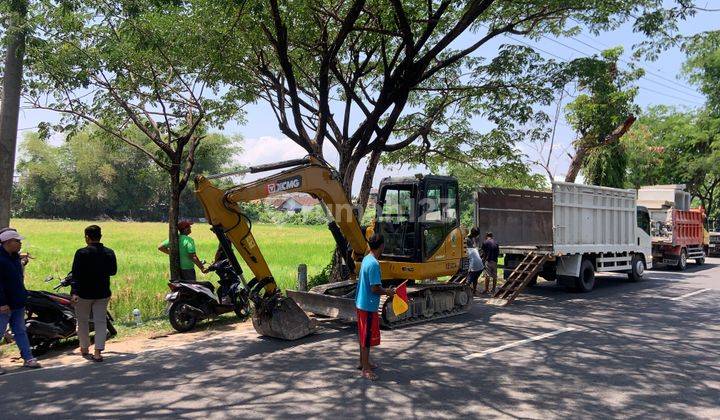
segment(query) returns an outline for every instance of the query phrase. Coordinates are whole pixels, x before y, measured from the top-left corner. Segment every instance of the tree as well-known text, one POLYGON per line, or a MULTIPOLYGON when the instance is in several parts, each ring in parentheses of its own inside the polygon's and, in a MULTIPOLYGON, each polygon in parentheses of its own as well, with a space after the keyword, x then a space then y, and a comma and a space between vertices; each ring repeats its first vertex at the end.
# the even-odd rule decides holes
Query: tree
POLYGON ((478 57, 476 53, 491 41, 503 35, 525 36, 536 39, 545 34, 567 34, 577 30, 573 22, 580 22, 596 32, 616 27, 630 19, 635 19, 635 29, 648 35, 672 30, 675 21, 689 15, 695 6, 684 0, 666 14, 662 1, 553 1, 505 2, 489 0, 431 2, 386 0, 364 1, 297 1, 290 5, 269 0, 250 2, 252 12, 241 21, 245 30, 240 51, 228 54, 221 65, 226 82, 239 86, 236 74, 253 74, 252 87, 273 111, 281 131, 311 154, 322 156, 327 143, 339 156, 338 171, 345 188, 350 192, 357 167, 364 158, 368 162, 359 196, 360 207, 365 206, 375 169, 383 154, 400 151, 412 145, 442 150, 433 144, 447 134, 462 136, 471 118, 482 116, 507 135, 518 126, 538 119, 532 105, 547 98, 547 85, 537 86, 533 77, 553 66, 528 48, 506 45, 489 58, 478 57), (463 37, 469 31, 476 35, 463 37))
POLYGON ((686 184, 688 192, 697 197, 709 216, 713 216, 720 206, 720 150, 714 140, 720 127, 717 120, 713 119, 703 110, 688 111, 682 112, 670 107, 658 106, 649 109, 641 116, 637 125, 623 142, 628 151, 630 159, 628 179, 632 186, 637 188, 643 185, 664 184, 686 184))
POLYGON ((7 227, 9 223, 11 206, 11 198, 14 175, 18 124, 23 76, 23 68, 25 52, 26 26, 28 7, 28 0, 9 0, 0 5, 0 15, 4 16, 7 23, 5 30, 5 56, 2 86, 2 103, 0 107, 0 227, 7 227))
MULTIPOLYGON (((42 0, 38 2, 37 20, 42 22, 28 52, 33 56, 32 75, 28 84, 27 97, 34 107, 60 112, 63 116, 62 124, 52 128, 71 133, 89 123, 140 151, 167 175, 169 187, 167 191, 171 274, 173 279, 179 277, 178 234, 175 227, 179 218, 181 194, 190 179, 200 145, 208 126, 220 126, 231 118, 239 115, 239 108, 247 99, 239 88, 230 93, 221 92, 210 56, 222 55, 224 39, 233 37, 240 10, 231 16, 225 16, 221 6, 209 1, 108 2, 103 0, 64 1, 42 0), (130 126, 145 137, 142 141, 128 135, 130 126), (212 38, 207 31, 214 31, 219 27, 223 28, 218 35, 212 38)), ((45 132, 51 127, 43 126, 45 132)))
MULTIPOLYGON (((167 219, 167 204, 164 200, 167 183, 164 173, 144 153, 96 128, 87 127, 64 141, 60 146, 54 146, 35 133, 28 133, 20 146, 21 153, 17 168, 20 178, 14 194, 16 198, 12 215, 27 217, 55 217, 85 219, 105 218, 159 221, 167 219)), ((238 139, 216 134, 209 134, 203 141, 203 147, 198 149, 193 173, 217 173, 237 169, 231 165, 231 157, 239 151, 238 139)), ((191 190, 186 189, 180 197, 185 216, 202 217, 204 212, 191 190)), ((137 129, 125 134, 138 142, 148 141, 137 129)))
POLYGON ((585 58, 576 60, 570 65, 569 72, 576 75, 580 90, 588 92, 579 95, 566 106, 566 119, 580 136, 574 143, 576 150, 566 177, 566 182, 573 182, 579 170, 583 172, 586 183, 620 188, 624 185, 627 166, 627 156, 622 144, 618 141, 628 130, 635 120, 637 108, 633 101, 637 93, 637 88, 630 85, 644 74, 642 70, 632 69, 625 71, 619 69, 617 62, 623 51, 622 46, 604 51, 601 58, 597 57, 585 58))
POLYGON ((640 119, 640 126, 632 131, 626 143, 631 153, 631 162, 629 174, 630 182, 635 186, 663 183, 683 183, 687 185, 687 190, 698 199, 710 218, 716 218, 720 207, 720 143, 717 139, 720 131, 720 94, 717 88, 720 83, 720 34, 717 30, 692 36, 685 39, 681 46, 688 56, 683 68, 690 81, 698 86, 707 99, 706 106, 692 110, 679 110, 674 108, 660 106, 650 108, 640 119))

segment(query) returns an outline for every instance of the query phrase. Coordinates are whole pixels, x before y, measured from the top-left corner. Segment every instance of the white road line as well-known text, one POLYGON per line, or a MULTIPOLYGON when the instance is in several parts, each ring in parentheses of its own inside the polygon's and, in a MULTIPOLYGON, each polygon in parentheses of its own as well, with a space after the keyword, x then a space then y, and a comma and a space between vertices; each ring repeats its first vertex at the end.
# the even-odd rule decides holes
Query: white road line
POLYGON ((552 337, 559 334, 575 330, 575 328, 571 327, 568 327, 560 329, 551 332, 531 337, 521 340, 517 341, 501 346, 493 348, 480 352, 467 355, 462 358, 465 360, 470 360, 476 358, 480 358, 490 354, 496 353, 507 349, 515 347, 532 342, 541 340, 552 337))
POLYGON ((705 288, 707 289, 702 289, 676 297, 670 298, 670 300, 677 301, 692 296, 702 293, 712 290, 713 289, 705 288))

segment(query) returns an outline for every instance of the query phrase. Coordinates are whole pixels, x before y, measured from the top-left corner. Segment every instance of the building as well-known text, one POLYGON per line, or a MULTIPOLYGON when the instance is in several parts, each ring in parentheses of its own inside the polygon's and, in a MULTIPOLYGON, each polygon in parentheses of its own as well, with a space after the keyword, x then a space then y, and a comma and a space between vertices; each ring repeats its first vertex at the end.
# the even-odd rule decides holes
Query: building
POLYGON ((263 200, 264 204, 268 205, 277 210, 281 211, 294 212, 296 213, 310 211, 317 205, 319 205, 319 201, 307 194, 301 193, 294 193, 290 194, 283 194, 267 198, 263 200))

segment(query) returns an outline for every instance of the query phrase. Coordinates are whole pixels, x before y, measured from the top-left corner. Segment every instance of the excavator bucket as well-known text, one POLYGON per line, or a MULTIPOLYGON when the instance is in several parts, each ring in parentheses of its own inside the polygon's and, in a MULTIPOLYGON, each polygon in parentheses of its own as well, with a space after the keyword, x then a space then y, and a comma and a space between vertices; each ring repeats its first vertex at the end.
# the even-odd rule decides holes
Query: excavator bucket
POLYGON ((292 298, 276 295, 264 302, 261 308, 257 308, 253 317, 253 325, 256 331, 261 335, 288 340, 295 340, 314 333, 317 327, 317 321, 309 317, 298 305, 292 298))

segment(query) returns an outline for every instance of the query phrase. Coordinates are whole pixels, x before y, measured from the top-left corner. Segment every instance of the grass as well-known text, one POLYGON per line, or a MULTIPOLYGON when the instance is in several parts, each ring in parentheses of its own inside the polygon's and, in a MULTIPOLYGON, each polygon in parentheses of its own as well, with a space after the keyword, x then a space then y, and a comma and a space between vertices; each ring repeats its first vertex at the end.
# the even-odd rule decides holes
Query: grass
MULTIPOLYGON (((111 280, 113 295, 109 309, 118 322, 128 324, 132 321, 132 309, 139 308, 145 320, 162 317, 165 304, 164 297, 168 291, 167 282, 169 277, 168 258, 157 250, 157 245, 167 237, 167 224, 161 223, 66 221, 55 220, 13 219, 11 223, 26 238, 23 244, 23 251, 30 252, 34 258, 27 267, 25 281, 28 289, 41 290, 51 290, 57 281, 45 283, 44 279, 49 275, 60 278, 70 271, 75 250, 85 246, 83 230, 88 224, 95 223, 103 229, 103 243, 115 251, 118 262, 118 273, 111 280)), ((295 288, 298 264, 308 264, 308 277, 318 273, 330 260, 334 244, 331 234, 325 226, 305 226, 254 224, 253 233, 281 289, 295 288)), ((199 257, 211 262, 217 247, 217 240, 206 224, 195 224, 192 233, 199 257)), ((197 270, 198 280, 210 280, 216 283, 217 277, 214 273, 202 274, 197 270)), ((250 280, 254 275, 244 266, 246 279, 250 280)))

